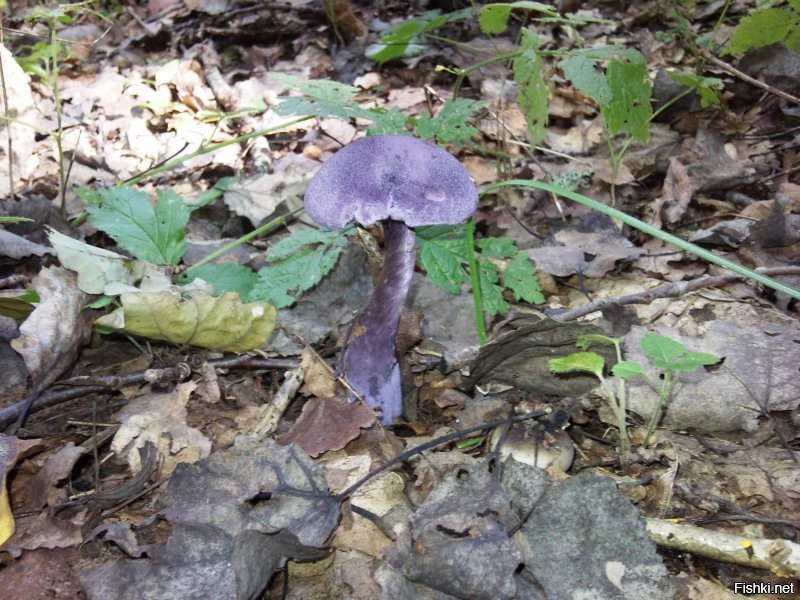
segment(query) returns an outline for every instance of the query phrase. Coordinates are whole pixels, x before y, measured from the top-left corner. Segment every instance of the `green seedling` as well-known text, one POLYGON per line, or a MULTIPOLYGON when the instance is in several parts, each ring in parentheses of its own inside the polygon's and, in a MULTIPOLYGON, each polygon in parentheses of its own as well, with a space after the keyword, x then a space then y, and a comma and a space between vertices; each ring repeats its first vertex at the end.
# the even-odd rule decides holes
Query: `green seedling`
POLYGON ((650 359, 653 365, 661 371, 658 383, 647 375, 641 365, 635 361, 623 360, 620 346, 622 340, 601 335, 589 335, 580 337, 576 344, 579 348, 586 350, 593 344, 614 345, 618 361, 611 370, 612 375, 618 379, 616 390, 603 374, 605 360, 598 353, 584 351, 550 361, 550 368, 554 373, 581 372, 589 372, 599 379, 603 393, 609 402, 617 420, 620 433, 620 452, 624 454, 628 439, 626 428, 626 397, 625 380, 632 377, 642 377, 658 395, 658 402, 649 423, 643 444, 645 449, 648 445, 653 432, 661 420, 665 403, 672 393, 681 373, 692 372, 703 366, 717 364, 721 359, 713 354, 687 350, 681 343, 659 334, 647 332, 639 343, 642 350, 650 359))
POLYGON ((611 372, 616 376, 618 370, 623 373, 630 369, 630 364, 637 364, 622 360, 621 345, 622 339, 595 334, 580 336, 575 345, 584 351, 549 361, 550 370, 556 373, 586 372, 595 376, 600 383, 602 391, 608 401, 617 421, 619 433, 619 454, 623 457, 628 447, 626 394, 624 377, 620 376, 615 389, 609 380, 604 377, 605 359, 597 353, 586 351, 592 344, 613 345, 615 349, 617 361, 611 372))

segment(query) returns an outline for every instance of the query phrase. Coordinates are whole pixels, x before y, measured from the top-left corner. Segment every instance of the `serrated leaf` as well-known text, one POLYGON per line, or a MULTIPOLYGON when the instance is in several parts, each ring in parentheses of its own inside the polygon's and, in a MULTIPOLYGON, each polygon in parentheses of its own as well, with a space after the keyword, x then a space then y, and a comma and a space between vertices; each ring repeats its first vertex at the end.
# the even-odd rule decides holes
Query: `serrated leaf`
POLYGON ((216 264, 208 263, 192 270, 189 274, 183 274, 179 280, 180 285, 187 284, 199 278, 212 285, 216 294, 219 295, 225 292, 236 292, 246 302, 249 298, 249 294, 257 279, 256 273, 251 269, 245 266, 230 262, 225 262, 216 264))
POLYGON ((481 250, 481 256, 484 258, 509 258, 515 256, 517 249, 513 240, 505 237, 487 237, 476 240, 476 244, 481 250))
POLYGON ((426 271, 431 281, 449 293, 460 293, 461 284, 469 278, 462 265, 468 262, 467 251, 462 232, 461 227, 443 226, 417 228, 418 260, 421 268, 426 271))
POLYGON ((512 292, 516 300, 521 300, 533 304, 541 304, 546 302, 536 275, 536 271, 529 259, 526 252, 518 251, 512 260, 507 263, 503 273, 503 279, 505 284, 512 292))
POLYGON ((301 229, 291 233, 290 235, 280 240, 269 249, 266 256, 267 262, 273 262, 286 258, 299 251, 305 247, 320 244, 328 244, 335 243, 343 244, 346 236, 352 233, 353 227, 351 226, 343 230, 335 231, 309 228, 301 229))
POLYGON ((406 128, 408 117, 401 112, 397 107, 392 107, 388 110, 373 108, 368 111, 372 114, 368 118, 374 123, 367 131, 367 136, 384 135, 410 135, 406 128))
POLYGON ((594 59, 578 54, 572 54, 558 63, 565 76, 575 87, 583 95, 593 99, 601 106, 609 103, 612 98, 612 93, 605 75, 597 67, 594 59))
POLYGON ((604 363, 603 357, 593 352, 579 352, 560 358, 550 359, 549 364, 550 370, 556 373, 583 372, 588 372, 593 374, 600 378, 602 374, 604 363))
POLYGON ((696 92, 700 98, 701 107, 705 108, 711 105, 716 105, 720 104, 719 94, 724 88, 724 84, 721 79, 715 78, 703 77, 695 73, 674 71, 669 71, 668 76, 676 82, 696 92))
POLYGON ((100 205, 88 205, 89 220, 92 225, 108 234, 123 248, 129 251, 139 259, 153 263, 176 265, 180 260, 186 249, 184 234, 191 210, 173 190, 158 191, 155 205, 151 204, 148 193, 128 187, 116 186, 99 190, 101 201, 100 205))
POLYGON ((586 350, 594 344, 610 345, 615 346, 623 341, 619 338, 613 338, 599 334, 586 334, 578 337, 575 345, 582 350, 586 350))
POLYGON ((612 95, 611 101, 605 105, 601 104, 602 115, 611 135, 623 132, 638 140, 645 142, 649 140, 649 123, 653 113, 651 102, 652 89, 648 79, 645 64, 636 62, 622 62, 618 60, 613 60, 608 64, 607 73, 608 82, 612 95))
POLYGON ((474 114, 483 107, 483 102, 461 98, 454 100, 446 100, 443 104, 439 113, 435 116, 423 115, 418 118, 415 124, 415 135, 423 139, 435 137, 440 144, 453 144, 459 146, 464 145, 477 131, 473 126, 469 125, 469 120, 473 118, 474 114))
POLYGON ((495 264, 485 261, 479 261, 479 278, 482 304, 486 312, 492 316, 499 314, 506 314, 510 308, 508 304, 503 297, 502 292, 502 288, 498 285, 499 275, 499 269, 495 264))
POLYGON ((624 379, 625 378, 636 376, 643 376, 643 371, 641 365, 633 361, 624 360, 616 363, 612 369, 612 373, 613 375, 624 379))
POLYGON ((542 12, 553 17, 557 17, 558 13, 553 6, 537 2, 529 1, 517 1, 519 2, 489 4, 482 7, 479 16, 479 24, 482 32, 491 35, 501 33, 506 29, 508 20, 512 9, 524 9, 542 12))
POLYGON ((369 111, 360 107, 358 103, 350 100, 359 93, 360 89, 333 80, 325 79, 303 81, 296 77, 284 74, 274 74, 275 79, 287 86, 300 92, 304 96, 292 96, 281 99, 280 103, 275 107, 275 111, 279 116, 302 115, 312 115, 324 118, 336 118, 347 121, 355 117, 365 116, 369 118, 369 111))
POLYGON ((519 105, 526 118, 530 144, 537 144, 544 139, 546 126, 548 121, 548 110, 549 90, 543 78, 541 57, 538 51, 539 37, 528 29, 523 29, 521 41, 522 54, 515 58, 512 65, 514 74, 514 79, 518 86, 519 92, 519 105))
MULTIPOLYGON (((150 293, 125 293, 120 296, 122 322, 127 333, 177 344, 188 344, 223 351, 244 352, 257 348, 267 341, 276 324, 276 309, 265 302, 242 303, 238 294, 231 292, 215 297, 198 291, 188 295, 172 292, 150 293)), ((111 313, 98 320, 99 325, 115 327, 120 324, 120 314, 111 313)))
POLYGON ((790 35, 795 34, 800 26, 800 13, 782 8, 766 8, 743 18, 732 34, 725 51, 726 54, 736 54, 786 40, 790 35))
POLYGON ((640 342, 640 346, 643 352, 649 356, 655 359, 657 366, 661 367, 685 353, 685 349, 681 343, 661 335, 651 332, 647 332, 642 338, 640 342))
POLYGON ((302 293, 315 285, 334 268, 343 249, 342 245, 324 245, 315 249, 305 248, 301 251, 281 259, 259 270, 257 280, 250 293, 249 298, 267 301, 278 308, 290 307, 302 293))

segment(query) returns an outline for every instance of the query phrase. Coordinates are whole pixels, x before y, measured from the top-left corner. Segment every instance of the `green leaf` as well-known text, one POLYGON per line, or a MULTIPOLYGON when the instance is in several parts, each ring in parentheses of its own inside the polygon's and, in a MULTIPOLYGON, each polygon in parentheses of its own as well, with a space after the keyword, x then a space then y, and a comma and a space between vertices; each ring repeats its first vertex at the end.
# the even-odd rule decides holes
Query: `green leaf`
POLYGON ((516 300, 523 300, 531 304, 541 304, 546 302, 538 281, 535 268, 524 251, 518 251, 512 260, 507 263, 503 273, 503 279, 505 284, 513 293, 516 300))
POLYGON ((558 63, 565 76, 575 87, 583 95, 593 99, 601 106, 609 103, 612 98, 612 93, 605 75, 597 68, 595 60, 579 54, 572 54, 558 63))
POLYGON ((445 24, 471 18, 472 14, 471 9, 464 9, 441 15, 439 10, 428 11, 419 17, 412 18, 387 28, 382 32, 378 43, 370 45, 365 51, 365 55, 371 59, 383 63, 396 58, 411 57, 420 54, 425 50, 423 33, 433 30, 445 24))
POLYGON ((537 2, 529 1, 519 1, 511 3, 498 3, 485 5, 481 8, 479 16, 479 24, 483 33, 492 35, 500 33, 506 29, 508 20, 512 9, 522 9, 531 10, 544 13, 553 17, 558 17, 558 13, 553 6, 537 2))
POLYGON ((294 233, 277 244, 268 252, 267 260, 273 263, 259 270, 257 280, 249 295, 249 300, 264 300, 279 308, 291 306, 301 294, 319 283, 336 265, 346 242, 346 230, 332 231, 305 229, 294 233))
POLYGON ((477 246, 481 249, 481 256, 485 258, 509 258, 516 255, 517 249, 514 241, 509 238, 503 237, 486 237, 476 241, 477 246))
POLYGON ((479 271, 479 279, 482 304, 487 313, 492 316, 499 314, 506 314, 510 308, 508 304, 503 297, 502 292, 502 288, 498 285, 499 277, 499 268, 492 262, 482 261, 478 261, 479 271))
POLYGON ((483 107, 484 102, 461 98, 454 100, 445 100, 439 113, 435 116, 423 115, 418 118, 415 124, 415 135, 423 139, 435 137, 440 144, 446 144, 450 143, 462 147, 477 131, 473 126, 469 125, 469 120, 473 118, 474 114, 483 107))
POLYGON ((184 273, 178 280, 181 285, 187 284, 199 278, 212 285, 216 294, 220 295, 225 292, 236 292, 246 302, 249 298, 249 294, 258 278, 253 270, 245 266, 230 262, 208 263, 197 268, 188 273, 184 273))
POLYGON ((392 107, 388 110, 375 108, 368 109, 371 114, 368 118, 372 120, 373 124, 367 131, 367 136, 384 135, 410 135, 406 128, 408 117, 401 112, 397 107, 392 107))
POLYGON ((645 142, 649 140, 649 122, 652 115, 651 95, 652 89, 648 79, 644 63, 632 62, 622 62, 618 60, 612 60, 609 64, 607 70, 608 83, 612 93, 612 100, 606 105, 601 104, 601 113, 611 135, 621 132, 627 133, 637 140, 645 142))
POLYGON ((677 359, 669 363, 669 368, 674 371, 684 371, 689 372, 694 371, 704 365, 712 365, 717 363, 721 360, 718 356, 708 353, 688 351, 677 359))
POLYGON ((416 234, 419 249, 418 260, 420 267, 425 270, 433 283, 450 293, 459 293, 461 289, 461 284, 469 278, 462 265, 468 262, 467 251, 463 235, 462 227, 445 226, 417 227, 416 234))
POLYGON ((296 77, 278 73, 273 75, 275 79, 288 87, 301 92, 304 96, 292 96, 284 98, 275 108, 275 112, 280 116, 303 115, 312 115, 323 118, 336 118, 346 121, 356 117, 370 118, 371 113, 356 102, 349 100, 359 93, 359 88, 327 79, 303 81, 296 77))
POLYGON ((643 376, 644 374, 641 365, 633 361, 624 360, 616 363, 612 369, 612 373, 613 375, 624 379, 625 378, 636 376, 643 376))
POLYGON ((537 144, 544 139, 546 126, 548 121, 548 107, 549 91, 543 77, 541 56, 538 52, 539 37, 528 29, 523 29, 521 41, 522 54, 515 58, 512 65, 514 74, 514 79, 518 86, 519 92, 519 105, 526 117, 527 127, 531 144, 537 144))
POLYGON ((672 79, 683 86, 695 91, 700 97, 701 107, 706 108, 712 105, 720 105, 719 93, 724 89, 724 84, 721 79, 715 78, 703 77, 695 73, 674 71, 670 71, 666 74, 672 79))
POLYGON ((151 263, 177 265, 186 250, 184 233, 191 211, 173 190, 158 191, 156 205, 151 204, 149 195, 145 192, 129 187, 116 186, 99 190, 101 205, 88 205, 89 220, 92 225, 108 234, 122 247, 138 258, 151 263))
POLYGON ((797 30, 800 26, 800 13, 795 11, 781 8, 766 8, 743 18, 732 34, 725 51, 726 54, 736 54, 745 52, 751 49, 757 48, 784 41, 793 34, 797 35, 797 30))
POLYGON ((11 223, 30 222, 34 220, 26 217, 12 216, 0 216, 0 223, 6 223, 13 224, 11 223))
POLYGON ((593 352, 579 352, 560 358, 554 359, 550 359, 549 364, 550 370, 556 373, 583 372, 589 372, 600 378, 602 377, 602 372, 604 365, 604 361, 603 357, 593 352))
POLYGON ((686 352, 682 344, 676 341, 652 332, 647 332, 640 341, 640 346, 643 352, 649 356, 655 359, 655 365, 661 368, 686 352))

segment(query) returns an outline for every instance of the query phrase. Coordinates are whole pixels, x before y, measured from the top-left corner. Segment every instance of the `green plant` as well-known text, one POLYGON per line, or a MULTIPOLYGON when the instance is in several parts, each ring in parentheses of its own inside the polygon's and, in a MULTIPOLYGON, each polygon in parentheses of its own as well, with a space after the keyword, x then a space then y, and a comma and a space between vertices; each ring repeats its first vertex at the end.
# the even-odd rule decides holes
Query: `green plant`
POLYGON ((640 341, 640 348, 650 359, 654 367, 661 371, 658 383, 649 377, 639 363, 622 359, 621 348, 621 339, 608 337, 601 335, 588 335, 580 337, 575 345, 586 351, 592 344, 614 345, 617 361, 611 372, 618 380, 616 390, 603 374, 605 364, 603 357, 596 353, 587 351, 572 354, 562 358, 550 360, 550 369, 556 373, 564 373, 577 371, 590 373, 597 377, 616 417, 620 433, 620 453, 624 454, 628 441, 626 426, 626 398, 625 379, 633 377, 642 377, 658 395, 658 402, 649 423, 642 447, 647 447, 653 432, 661 419, 665 402, 670 396, 682 372, 692 372, 703 366, 716 364, 720 361, 719 357, 709 353, 689 351, 680 343, 667 337, 648 331, 640 341))
POLYGON ((742 18, 734 31, 725 48, 725 54, 737 54, 772 44, 782 42, 791 50, 800 53, 800 0, 788 0, 785 6, 776 6, 772 3, 759 6, 748 15, 742 18))
POLYGON ((588 372, 596 377, 617 421, 619 433, 619 451, 621 456, 625 455, 628 445, 625 377, 617 374, 625 371, 631 363, 622 359, 621 346, 622 339, 593 334, 581 336, 576 343, 576 347, 586 350, 593 344, 614 345, 617 361, 611 372, 619 377, 616 390, 604 376, 605 359, 597 353, 585 351, 571 354, 565 357, 549 360, 550 370, 555 373, 588 372))
POLYGON ((89 12, 97 15, 104 20, 108 20, 93 9, 95 0, 85 0, 80 2, 55 4, 51 6, 36 6, 31 11, 27 20, 34 22, 42 22, 47 26, 49 33, 48 40, 35 43, 27 56, 20 57, 19 64, 26 71, 40 78, 53 94, 56 128, 51 134, 55 142, 59 172, 58 186, 62 212, 66 211, 66 188, 71 165, 66 164, 63 146, 63 127, 59 80, 60 62, 70 59, 72 55, 70 47, 57 37, 58 26, 62 24, 73 24, 80 15, 89 12))

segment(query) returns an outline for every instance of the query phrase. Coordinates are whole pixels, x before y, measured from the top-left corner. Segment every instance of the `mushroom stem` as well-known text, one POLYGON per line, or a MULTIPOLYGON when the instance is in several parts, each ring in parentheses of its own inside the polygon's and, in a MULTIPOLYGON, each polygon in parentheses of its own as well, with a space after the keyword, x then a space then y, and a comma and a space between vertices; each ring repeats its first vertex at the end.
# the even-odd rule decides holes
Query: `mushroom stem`
POLYGON ((369 405, 382 410, 381 423, 391 424, 394 419, 401 416, 403 405, 399 366, 396 355, 395 340, 402 308, 410 287, 415 263, 416 249, 414 232, 402 222, 393 220, 382 220, 385 245, 383 267, 368 303, 358 316, 349 337, 342 359, 343 371, 350 385, 369 405))

